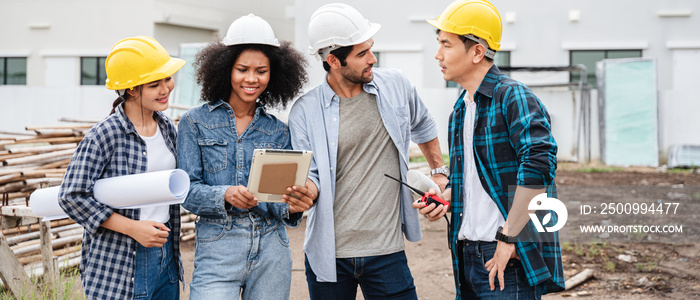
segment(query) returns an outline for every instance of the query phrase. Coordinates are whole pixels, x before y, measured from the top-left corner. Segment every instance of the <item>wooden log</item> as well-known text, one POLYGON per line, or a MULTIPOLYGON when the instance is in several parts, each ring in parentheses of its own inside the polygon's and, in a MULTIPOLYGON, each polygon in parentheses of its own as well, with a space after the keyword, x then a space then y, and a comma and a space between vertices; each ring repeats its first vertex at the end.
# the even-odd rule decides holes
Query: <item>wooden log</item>
POLYGON ((58 158, 56 157, 72 156, 76 149, 67 149, 34 155, 18 158, 8 159, 3 162, 3 165, 16 165, 33 162, 37 162, 44 161, 47 159, 58 158))
POLYGON ((31 281, 27 273, 17 259, 7 243, 4 235, 0 232, 0 261, 2 262, 2 266, 0 269, 0 278, 9 289, 10 293, 17 297, 32 299, 41 299, 39 292, 31 281))
MULTIPOLYGON (((57 258, 55 264, 57 267, 57 269, 63 269, 79 265, 80 261, 80 252, 73 252, 57 258)), ((39 264, 31 264, 24 267, 25 272, 31 276, 35 276, 38 277, 43 275, 43 267, 39 264)))
MULTIPOLYGON (((20 242, 38 238, 40 233, 39 231, 33 231, 35 232, 19 234, 7 238, 7 241, 10 246, 14 245, 20 242)), ((71 231, 77 228, 82 228, 81 224, 73 223, 75 224, 64 225, 50 228, 53 234, 59 234, 67 231, 71 231)))
POLYGON ((188 230, 195 229, 195 223, 193 222, 187 222, 185 223, 181 223, 181 230, 188 230))
POLYGON ((32 177, 43 177, 52 174, 59 174, 63 175, 66 171, 66 168, 42 169, 28 170, 27 170, 20 173, 22 176, 31 178, 32 177))
MULTIPOLYGON (((72 246, 58 249, 53 251, 54 257, 58 256, 62 256, 67 254, 77 252, 75 251, 80 251, 82 247, 82 245, 74 245, 76 246, 72 246)), ((36 262, 42 260, 42 254, 37 254, 35 255, 27 256, 23 257, 19 257, 18 260, 22 265, 27 265, 27 264, 36 262)))
POLYGON ((14 251, 39 244, 41 240, 37 239, 33 239, 35 240, 31 240, 19 243, 13 246, 11 246, 11 249, 14 251))
POLYGON ((40 167, 36 166, 5 166, 1 168, 0 169, 0 176, 5 175, 16 173, 21 173, 22 171, 29 170, 37 169, 40 167))
MULTIPOLYGON (((8 193, 9 206, 19 205, 14 202, 14 200, 19 199, 27 200, 25 198, 29 197, 31 193, 32 192, 14 192, 12 193, 8 193)), ((26 206, 26 201, 23 201, 21 205, 26 206)))
POLYGON ((77 143, 67 143, 69 144, 48 145, 28 146, 30 147, 13 148, 8 150, 9 153, 42 153, 75 148, 77 147, 77 143))
POLYGON ((22 132, 4 131, 0 131, 0 134, 8 135, 21 136, 35 136, 35 134, 34 133, 22 132))
POLYGON ((44 130, 50 130, 77 129, 88 129, 92 127, 92 125, 71 125, 69 126, 27 126, 26 125, 25 130, 31 131, 44 130))
POLYGON ((12 153, 10 154, 0 155, 0 161, 5 161, 9 159, 13 159, 18 158, 29 156, 32 154, 30 153, 18 153, 12 154, 12 153))
POLYGON ((68 159, 64 159, 49 163, 41 166, 42 169, 49 169, 63 167, 67 167, 70 162, 71 158, 66 158, 68 159))
POLYGON ((56 186, 61 184, 62 180, 62 178, 54 178, 47 177, 43 178, 37 178, 27 179, 25 180, 26 184, 25 188, 23 189, 32 188, 42 188, 56 186))
POLYGON ((19 191, 27 185, 26 181, 22 180, 21 181, 17 181, 5 184, 6 185, 0 186, 0 193, 18 192, 19 191))
POLYGON ((575 287, 593 277, 594 271, 588 268, 565 281, 565 290, 569 290, 575 287))
POLYGON ((76 228, 69 230, 58 232, 56 233, 60 239, 61 238, 76 235, 82 235, 84 231, 85 230, 81 227, 77 228, 76 228))
POLYGON ((67 136, 74 136, 74 132, 73 128, 43 128, 39 129, 35 129, 31 130, 33 131, 40 137, 47 137, 52 136, 50 137, 67 136))
POLYGON ((96 120, 77 119, 67 118, 64 117, 59 119, 60 122, 85 123, 90 123, 94 124, 99 122, 99 120, 95 121, 96 120))
POLYGON ((14 142, 18 144, 21 143, 38 143, 43 142, 55 144, 70 143, 76 143, 81 141, 83 137, 82 136, 80 137, 66 137, 44 138, 37 138, 29 140, 18 140, 14 142))
POLYGON ((15 172, 17 173, 12 173, 4 175, 0 175, 0 185, 10 182, 21 180, 22 176, 22 173, 20 172, 15 172))
MULTIPOLYGON (((51 244, 53 248, 59 247, 70 243, 74 243, 82 240, 82 234, 78 235, 70 236, 62 238, 58 238, 51 241, 51 244)), ((21 255, 39 251, 41 245, 37 244, 36 245, 32 245, 20 248, 12 251, 17 255, 21 255)))
POLYGON ((181 237, 181 241, 187 241, 192 239, 195 238, 196 234, 197 233, 193 233, 191 234, 184 235, 181 237))
POLYGON ((181 223, 185 223, 188 222, 193 221, 195 220, 197 216, 193 214, 189 213, 181 217, 181 223))
MULTIPOLYGON (((3 234, 11 234, 22 233, 30 231, 36 231, 40 228, 38 224, 33 224, 31 225, 12 228, 4 229, 2 231, 3 234)), ((66 225, 73 224, 76 222, 68 218, 64 218, 66 219, 62 219, 51 221, 51 226, 53 227, 57 227, 62 225, 66 225)))

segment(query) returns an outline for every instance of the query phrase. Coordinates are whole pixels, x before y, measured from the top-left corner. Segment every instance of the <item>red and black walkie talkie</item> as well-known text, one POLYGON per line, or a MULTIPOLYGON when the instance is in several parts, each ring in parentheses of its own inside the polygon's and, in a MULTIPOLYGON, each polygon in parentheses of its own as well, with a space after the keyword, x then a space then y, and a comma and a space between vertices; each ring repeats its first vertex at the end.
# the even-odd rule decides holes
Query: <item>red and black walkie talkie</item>
POLYGON ((434 195, 429 194, 425 192, 419 190, 387 174, 384 174, 385 176, 397 181, 398 182, 406 186, 416 193, 423 197, 421 197, 420 202, 423 202, 427 206, 434 203, 436 207, 437 207, 442 204, 443 205, 447 208, 449 208, 449 202, 434 195))

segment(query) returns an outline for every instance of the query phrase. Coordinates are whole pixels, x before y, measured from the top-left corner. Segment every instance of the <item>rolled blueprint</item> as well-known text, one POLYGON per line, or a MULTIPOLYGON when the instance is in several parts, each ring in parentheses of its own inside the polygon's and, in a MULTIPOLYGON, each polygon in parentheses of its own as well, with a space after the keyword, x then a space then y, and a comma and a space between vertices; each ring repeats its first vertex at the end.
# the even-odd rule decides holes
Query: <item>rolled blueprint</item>
MULTIPOLYGON (((425 175, 421 172, 416 170, 409 170, 406 176, 406 180, 407 184, 413 187, 426 193, 428 192, 430 188, 434 188, 440 197, 440 189, 438 185, 431 179, 425 175)), ((413 194, 415 199, 421 198, 421 196, 414 192, 413 194)))
MULTIPOLYGON (((189 176, 185 171, 178 169, 168 170, 100 179, 95 182, 93 189, 94 198, 98 201, 113 208, 140 208, 158 205, 180 204, 184 201, 189 190, 189 176)), ((35 190, 30 196, 30 206, 34 215, 50 220, 65 218, 68 217, 58 203, 59 186, 35 190)))

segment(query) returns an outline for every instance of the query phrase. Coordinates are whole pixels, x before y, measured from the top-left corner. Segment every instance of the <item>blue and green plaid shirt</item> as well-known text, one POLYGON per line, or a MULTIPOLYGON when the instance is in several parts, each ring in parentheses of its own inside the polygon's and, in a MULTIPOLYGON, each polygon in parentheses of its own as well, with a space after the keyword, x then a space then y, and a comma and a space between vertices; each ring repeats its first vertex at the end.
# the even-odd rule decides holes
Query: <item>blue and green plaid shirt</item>
MULTIPOLYGON (((550 196, 555 195, 556 191, 555 182, 557 145, 551 133, 549 114, 544 106, 528 87, 503 74, 494 64, 486 75, 474 96, 477 107, 474 125, 473 151, 481 184, 497 205, 505 220, 512 202, 516 186, 546 187, 550 196)), ((560 247, 557 233, 537 233, 532 224, 528 223, 523 232, 530 235, 530 239, 516 243, 516 251, 520 257, 530 285, 535 286, 543 293, 554 292, 564 290, 564 280, 560 247)), ((455 103, 449 122, 450 176, 449 185, 452 189, 452 227, 448 236, 451 250, 457 295, 457 299, 461 299, 460 290, 460 265, 457 253, 457 238, 463 215, 463 188, 470 188, 464 186, 464 141, 463 132, 465 116, 465 91, 455 103)))

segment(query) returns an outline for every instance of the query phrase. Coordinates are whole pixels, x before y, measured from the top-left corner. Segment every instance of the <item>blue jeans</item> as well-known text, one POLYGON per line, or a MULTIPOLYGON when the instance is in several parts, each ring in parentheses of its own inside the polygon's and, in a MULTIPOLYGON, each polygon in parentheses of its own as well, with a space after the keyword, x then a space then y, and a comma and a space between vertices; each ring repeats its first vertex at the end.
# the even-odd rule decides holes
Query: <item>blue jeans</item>
POLYGON ((308 257, 305 261, 306 273, 310 296, 312 300, 356 299, 357 285, 359 284, 365 299, 417 299, 413 278, 407 264, 407 260, 404 251, 386 255, 350 258, 336 258, 337 282, 318 282, 316 277, 308 262, 308 257))
POLYGON ((172 234, 169 235, 166 243, 161 247, 153 247, 147 248, 136 242, 135 270, 134 279, 134 299, 147 299, 151 300, 162 299, 166 300, 175 299, 179 299, 178 269, 179 269, 177 262, 173 257, 173 253, 172 234))
POLYGON ((458 252, 462 255, 461 260, 464 278, 460 278, 461 284, 461 299, 540 299, 541 295, 536 287, 530 286, 525 272, 520 261, 516 259, 511 259, 508 263, 504 271, 505 289, 501 291, 497 275, 494 281, 495 289, 491 292, 489 282, 489 270, 488 272, 484 263, 493 258, 497 246, 497 242, 470 241, 466 240, 458 242, 458 252))
POLYGON ((190 299, 238 299, 239 295, 244 299, 289 299, 291 282, 292 259, 286 228, 280 220, 264 218, 254 213, 230 215, 223 219, 200 218, 196 223, 196 237, 193 279, 190 285, 190 299))

